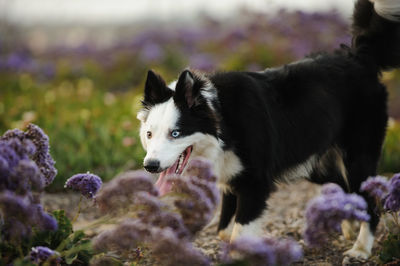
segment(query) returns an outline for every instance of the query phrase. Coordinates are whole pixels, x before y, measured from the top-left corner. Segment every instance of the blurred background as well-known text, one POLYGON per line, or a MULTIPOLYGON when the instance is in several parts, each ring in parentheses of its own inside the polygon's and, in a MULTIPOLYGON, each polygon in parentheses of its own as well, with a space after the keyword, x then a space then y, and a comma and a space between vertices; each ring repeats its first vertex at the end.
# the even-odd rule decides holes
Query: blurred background
MULTIPOLYGON (((231 70, 258 70, 287 63, 299 59, 312 52, 323 50, 331 51, 343 43, 350 44, 349 23, 354 1, 344 0, 248 0, 110 0, 0 0, 0 134, 11 128, 24 128, 31 122, 41 126, 50 137, 51 149, 59 173, 49 190, 54 191, 62 190, 65 180, 75 173, 90 171, 107 180, 124 170, 141 168, 144 154, 138 138, 138 123, 136 113, 140 107, 140 102, 147 70, 152 69, 160 73, 169 81, 175 79, 183 68, 188 66, 206 71, 231 70)), ((380 168, 381 172, 398 172, 400 168, 400 127, 397 121, 400 117, 400 71, 386 72, 382 77, 390 92, 390 121, 380 168)))

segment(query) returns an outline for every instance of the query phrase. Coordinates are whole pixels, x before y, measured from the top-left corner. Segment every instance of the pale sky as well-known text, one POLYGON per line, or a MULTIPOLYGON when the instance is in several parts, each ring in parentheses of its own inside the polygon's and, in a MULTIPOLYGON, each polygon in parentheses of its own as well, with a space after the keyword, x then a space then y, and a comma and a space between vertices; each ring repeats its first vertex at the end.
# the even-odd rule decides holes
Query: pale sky
POLYGON ((47 23, 55 24, 74 23, 90 23, 94 24, 101 23, 124 23, 144 19, 154 19, 164 21, 179 19, 189 19, 199 13, 207 13, 222 18, 233 14, 239 7, 243 7, 253 10, 272 12, 282 7, 290 9, 300 9, 310 11, 314 11, 329 10, 333 8, 337 9, 346 17, 351 15, 354 0, 0 0, 0 16, 5 16, 10 20, 24 24, 47 23))

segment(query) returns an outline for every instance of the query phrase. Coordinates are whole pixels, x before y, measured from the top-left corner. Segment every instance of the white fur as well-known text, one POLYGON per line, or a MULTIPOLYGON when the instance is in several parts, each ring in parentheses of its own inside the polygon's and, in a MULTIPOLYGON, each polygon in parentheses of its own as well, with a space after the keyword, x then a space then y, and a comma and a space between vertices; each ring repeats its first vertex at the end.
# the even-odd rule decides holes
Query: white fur
POLYGON ((355 232, 353 229, 353 222, 348 220, 343 220, 341 224, 341 227, 343 235, 345 239, 350 240, 354 238, 355 238, 356 233, 355 232))
POLYGON ((219 231, 218 234, 219 238, 222 240, 227 242, 230 241, 232 234, 235 223, 234 224, 234 219, 233 217, 227 228, 224 229, 219 231))
POLYGON ((211 109, 211 110, 215 111, 215 106, 214 108, 213 101, 215 101, 217 98, 217 92, 215 88, 210 81, 207 81, 206 85, 202 88, 201 93, 201 95, 205 98, 208 105, 211 109))
POLYGON ((181 153, 190 145, 185 138, 171 139, 169 135, 171 130, 175 129, 180 114, 172 99, 164 103, 155 105, 149 112, 146 121, 141 123, 140 136, 144 147, 147 152, 147 154, 144 159, 145 162, 149 160, 160 160, 160 168, 165 169, 173 165, 181 153), (146 135, 149 130, 152 134, 152 136, 149 140, 146 135))
POLYGON ((384 18, 385 18, 392 21, 399 22, 400 22, 400 0, 369 0, 374 4, 374 8, 377 13, 384 18))
POLYGON ((263 227, 265 219, 266 214, 266 210, 261 216, 247 224, 243 225, 242 225, 238 223, 234 223, 230 241, 231 242, 235 241, 237 239, 242 236, 248 236, 261 237, 263 234, 263 227))
POLYGON ((356 241, 351 249, 345 252, 344 255, 351 257, 362 259, 367 259, 370 257, 373 244, 374 240, 374 236, 370 230, 369 225, 370 224, 366 222, 362 222, 361 225, 360 231, 356 241))
POLYGON ((228 150, 224 152, 222 157, 218 158, 218 159, 215 164, 215 171, 219 174, 218 179, 218 184, 220 188, 224 191, 225 191, 229 188, 227 184, 231 179, 232 178, 238 174, 244 169, 242 164, 240 160, 237 156, 233 151, 228 150))
POLYGON ((141 121, 141 122, 145 122, 147 118, 148 114, 148 110, 144 109, 142 110, 140 110, 137 114, 137 119, 141 121))
POLYGON ((298 179, 303 178, 308 178, 312 172, 317 162, 317 158, 315 155, 311 155, 306 161, 291 168, 282 173, 279 179, 288 182, 292 182, 298 179))

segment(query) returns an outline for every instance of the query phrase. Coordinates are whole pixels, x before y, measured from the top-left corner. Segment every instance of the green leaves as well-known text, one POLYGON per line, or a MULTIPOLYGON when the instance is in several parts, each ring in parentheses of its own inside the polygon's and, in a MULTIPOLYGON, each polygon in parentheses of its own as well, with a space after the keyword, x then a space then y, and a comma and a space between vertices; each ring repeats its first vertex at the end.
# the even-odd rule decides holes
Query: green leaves
POLYGON ((73 233, 72 225, 70 221, 66 216, 64 210, 57 210, 53 212, 53 215, 56 219, 58 223, 58 229, 55 231, 50 231, 36 232, 33 238, 32 242, 32 246, 46 246, 52 249, 56 249, 66 238, 73 233))
POLYGON ((396 260, 400 260, 400 234, 392 234, 390 233, 385 241, 383 242, 381 251, 379 257, 382 263, 387 263, 396 260))
POLYGON ((66 264, 71 265, 76 265, 80 264, 87 265, 92 256, 92 252, 90 240, 86 236, 83 231, 78 231, 74 232, 71 222, 65 214, 64 210, 57 210, 52 213, 57 220, 58 224, 58 229, 54 231, 37 232, 34 236, 32 242, 32 246, 46 246, 60 253, 66 264))

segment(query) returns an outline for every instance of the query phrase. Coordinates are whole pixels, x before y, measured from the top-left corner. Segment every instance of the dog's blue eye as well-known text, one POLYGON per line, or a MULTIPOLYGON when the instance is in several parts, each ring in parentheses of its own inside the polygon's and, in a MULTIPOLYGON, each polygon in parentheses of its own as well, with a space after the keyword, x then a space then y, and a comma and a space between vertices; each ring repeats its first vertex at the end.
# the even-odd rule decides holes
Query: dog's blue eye
POLYGON ((179 137, 180 133, 178 130, 174 130, 171 132, 171 136, 174 138, 175 138, 179 137))

